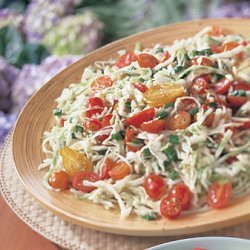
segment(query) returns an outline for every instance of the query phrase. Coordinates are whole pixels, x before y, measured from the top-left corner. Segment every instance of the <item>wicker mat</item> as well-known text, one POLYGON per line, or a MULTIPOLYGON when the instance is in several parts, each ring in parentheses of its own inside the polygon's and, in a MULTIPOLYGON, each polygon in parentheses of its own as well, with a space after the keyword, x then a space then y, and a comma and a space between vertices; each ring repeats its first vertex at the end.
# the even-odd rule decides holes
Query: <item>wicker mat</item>
POLYGON ((92 250, 105 249, 136 250, 143 249, 166 242, 190 237, 211 236, 229 236, 250 239, 250 222, 245 223, 232 227, 195 235, 170 237, 140 237, 122 236, 90 230, 77 225, 75 225, 62 219, 47 210, 34 200, 28 192, 26 192, 15 171, 11 151, 11 146, 12 136, 9 135, 1 149, 0 168, 1 166, 0 187, 3 196, 10 207, 24 222, 34 230, 46 238, 64 248, 76 250, 92 250))

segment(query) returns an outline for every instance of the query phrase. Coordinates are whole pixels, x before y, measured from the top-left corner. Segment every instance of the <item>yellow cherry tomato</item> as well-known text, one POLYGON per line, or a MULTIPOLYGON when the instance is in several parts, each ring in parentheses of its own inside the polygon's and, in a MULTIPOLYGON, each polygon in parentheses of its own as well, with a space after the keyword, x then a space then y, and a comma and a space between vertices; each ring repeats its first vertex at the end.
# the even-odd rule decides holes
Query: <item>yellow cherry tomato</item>
POLYGON ((62 157, 63 161, 63 165, 66 171, 70 178, 71 178, 77 173, 81 171, 91 171, 93 170, 93 166, 91 161, 85 154, 77 152, 77 151, 72 149, 68 147, 65 147, 59 151, 62 157))
POLYGON ((175 101, 178 97, 180 97, 184 95, 184 90, 182 86, 178 84, 172 83, 167 83, 163 84, 159 84, 151 87, 144 93, 144 99, 146 103, 152 106, 158 107, 175 101))

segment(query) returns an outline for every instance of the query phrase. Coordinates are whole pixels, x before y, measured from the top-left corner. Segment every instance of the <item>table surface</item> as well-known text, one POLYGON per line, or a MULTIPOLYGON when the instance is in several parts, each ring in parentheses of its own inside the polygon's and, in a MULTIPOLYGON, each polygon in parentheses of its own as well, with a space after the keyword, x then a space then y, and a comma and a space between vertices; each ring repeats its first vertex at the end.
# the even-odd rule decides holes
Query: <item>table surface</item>
POLYGON ((21 250, 34 250, 32 249, 41 250, 59 250, 59 248, 51 242, 40 235, 34 231, 18 218, 16 214, 11 210, 0 193, 0 222, 1 220, 0 227, 0 243, 1 249, 16 250, 16 249, 21 250))

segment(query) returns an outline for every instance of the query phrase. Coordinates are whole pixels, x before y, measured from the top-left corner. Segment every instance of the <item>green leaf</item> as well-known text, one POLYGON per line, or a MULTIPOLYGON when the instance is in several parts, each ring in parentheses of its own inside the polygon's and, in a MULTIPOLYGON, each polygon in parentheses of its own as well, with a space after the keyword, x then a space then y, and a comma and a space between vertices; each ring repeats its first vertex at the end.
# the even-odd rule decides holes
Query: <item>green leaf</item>
POLYGON ((176 135, 170 134, 168 137, 169 142, 172 144, 179 144, 179 137, 176 135))
POLYGON ((125 131, 121 130, 119 131, 118 132, 111 135, 112 139, 117 140, 117 141, 124 140, 125 136, 125 131))
POLYGON ((129 112, 131 112, 131 102, 129 101, 128 100, 125 104, 125 105, 129 112))
POLYGON ((160 47, 156 49, 156 53, 163 53, 164 51, 164 49, 160 47))
POLYGON ((246 91, 239 89, 241 90, 237 90, 233 91, 234 92, 230 95, 235 96, 246 96, 246 91))
POLYGON ((62 110, 60 109, 55 109, 53 113, 55 114, 53 115, 60 117, 62 114, 62 110))
POLYGON ((143 78, 139 78, 140 83, 141 82, 144 82, 146 80, 143 78))
POLYGON ((167 109, 171 107, 174 107, 175 102, 172 102, 164 105, 164 109, 167 109))
POLYGON ((147 149, 144 149, 143 154, 144 154, 144 158, 147 160, 150 160, 152 156, 151 152, 150 152, 149 148, 145 148, 147 149))
POLYGON ((208 106, 214 109, 216 109, 218 105, 217 102, 211 102, 207 104, 208 106))
POLYGON ((162 119, 166 118, 168 116, 168 112, 165 110, 161 110, 163 111, 159 111, 156 115, 157 118, 162 119))
POLYGON ((149 221, 154 220, 157 218, 157 214, 155 213, 149 213, 151 214, 142 215, 141 218, 142 218, 149 221))
POLYGON ((178 158, 176 150, 175 151, 174 147, 169 147, 167 148, 163 151, 166 156, 167 156, 169 161, 171 162, 172 161, 178 161, 178 158))
POLYGON ((82 126, 78 125, 76 125, 75 128, 75 132, 83 133, 84 130, 82 126))
POLYGON ((209 49, 205 49, 200 51, 193 51, 192 53, 193 57, 194 57, 198 55, 203 55, 208 56, 212 54, 212 52, 210 48, 207 48, 209 49))
POLYGON ((140 144, 139 145, 143 144, 143 140, 139 139, 132 139, 132 141, 130 141, 134 144, 138 144, 136 145, 140 144))
POLYGON ((174 170, 169 173, 169 178, 173 180, 177 180, 175 179, 179 178, 179 173, 176 171, 174 170))
POLYGON ((199 109, 198 107, 195 107, 189 111, 189 113, 192 119, 193 119, 196 113, 198 113, 199 109))
POLYGON ((175 73, 177 73, 177 74, 184 70, 185 68, 182 66, 176 66, 174 69, 175 73))

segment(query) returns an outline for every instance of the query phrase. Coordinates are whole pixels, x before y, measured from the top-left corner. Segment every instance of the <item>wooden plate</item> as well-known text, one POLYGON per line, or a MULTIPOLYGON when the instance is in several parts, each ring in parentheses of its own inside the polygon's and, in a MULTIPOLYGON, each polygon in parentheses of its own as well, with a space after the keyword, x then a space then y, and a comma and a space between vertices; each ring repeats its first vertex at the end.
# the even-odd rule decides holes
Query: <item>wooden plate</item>
POLYGON ((250 35, 250 20, 245 19, 231 20, 210 20, 194 21, 166 26, 161 27, 131 36, 112 43, 89 54, 60 73, 41 88, 31 99, 25 107, 19 117, 14 131, 13 146, 13 155, 17 172, 26 189, 43 205, 52 211, 65 219, 83 226, 103 231, 119 234, 142 236, 179 235, 200 232, 230 225, 245 221, 250 219, 250 201, 249 196, 236 200, 229 206, 222 210, 214 210, 182 217, 173 221, 162 219, 155 221, 146 221, 137 216, 131 216, 126 219, 120 218, 119 211, 115 210, 110 211, 106 210, 101 206, 87 201, 81 201, 77 200, 68 192, 57 193, 46 190, 42 185, 43 171, 38 171, 37 167, 41 163, 44 156, 41 150, 41 144, 44 131, 49 130, 53 123, 53 118, 52 111, 55 107, 55 99, 60 95, 62 90, 71 83, 78 82, 82 74, 84 68, 98 60, 104 60, 112 57, 116 57, 116 52, 121 49, 133 49, 136 42, 140 41, 146 47, 158 42, 167 43, 171 43, 174 39, 186 38, 193 35, 204 27, 210 25, 217 25, 229 32, 250 35))

